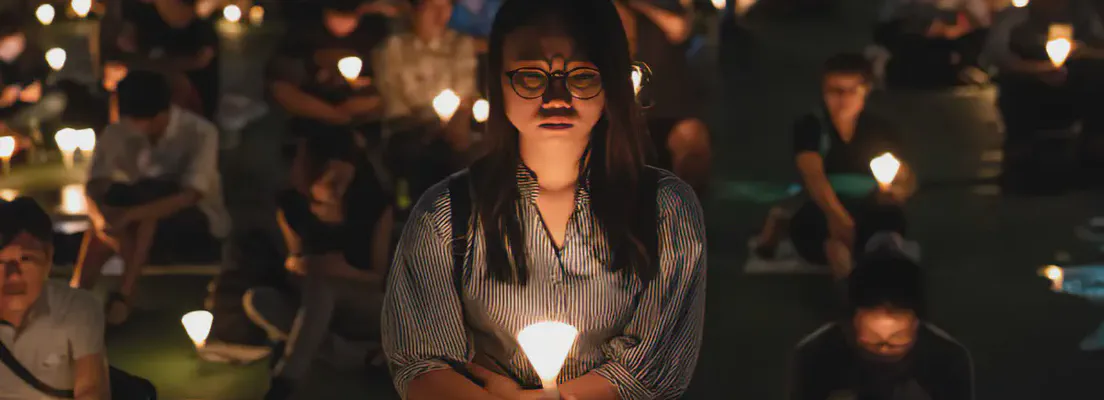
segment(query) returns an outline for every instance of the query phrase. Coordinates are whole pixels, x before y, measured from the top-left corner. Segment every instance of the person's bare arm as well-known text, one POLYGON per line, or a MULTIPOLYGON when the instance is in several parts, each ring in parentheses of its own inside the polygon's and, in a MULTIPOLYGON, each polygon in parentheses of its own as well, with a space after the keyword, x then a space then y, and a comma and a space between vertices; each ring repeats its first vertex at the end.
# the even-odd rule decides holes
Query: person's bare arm
POLYGON ((419 375, 410 382, 407 393, 408 400, 468 400, 500 400, 499 398, 491 394, 465 377, 451 369, 444 369, 429 372, 419 375))
POLYGON ((74 373, 74 400, 111 400, 107 362, 106 357, 100 353, 94 353, 75 360, 74 373))
POLYGON ((681 14, 667 10, 643 1, 637 0, 630 0, 630 6, 645 16, 660 28, 671 43, 679 44, 687 40, 690 36, 692 32, 691 15, 688 11, 681 14))
POLYGON ((196 17, 195 9, 194 7, 179 0, 154 0, 154 5, 159 15, 164 22, 172 28, 179 29, 187 27, 196 17))
POLYGON ((802 179, 809 194, 817 205, 830 217, 850 217, 831 185, 825 172, 822 158, 817 152, 801 152, 796 157, 796 163, 802 179))
POLYGON ((302 255, 302 244, 301 239, 297 233, 292 229, 288 223, 284 211, 280 210, 277 213, 277 222, 285 242, 289 255, 302 255))
POLYGON ((278 81, 271 84, 271 93, 276 102, 286 111, 296 116, 318 119, 334 124, 341 125, 348 124, 351 120, 351 116, 337 108, 321 100, 302 91, 292 84, 287 82, 278 81))

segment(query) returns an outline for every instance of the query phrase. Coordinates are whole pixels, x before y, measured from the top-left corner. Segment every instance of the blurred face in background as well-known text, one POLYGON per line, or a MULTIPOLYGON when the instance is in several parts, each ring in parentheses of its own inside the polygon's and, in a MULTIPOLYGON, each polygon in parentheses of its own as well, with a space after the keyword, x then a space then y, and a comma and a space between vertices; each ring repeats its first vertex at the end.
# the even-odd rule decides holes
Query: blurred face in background
POLYGON ((832 116, 839 118, 857 118, 864 108, 869 89, 868 81, 860 74, 844 73, 830 73, 824 76, 822 90, 825 105, 832 116))
POLYGON ((506 37, 503 54, 505 70, 501 76, 505 101, 505 111, 508 119, 520 133, 520 137, 532 140, 553 140, 586 141, 603 114, 605 107, 605 94, 602 90, 602 80, 596 65, 575 51, 576 47, 572 39, 554 26, 532 26, 519 29, 506 37), (550 79, 547 74, 557 75, 550 79))
POLYGON ((357 28, 359 24, 360 18, 359 14, 352 12, 346 12, 331 10, 324 10, 324 24, 331 34, 337 37, 345 37, 353 33, 357 28))
POLYGON ((11 62, 23 52, 26 46, 26 38, 24 34, 20 32, 0 38, 0 60, 7 62, 11 62))
POLYGON ((413 22, 416 30, 422 37, 435 37, 444 33, 447 27, 453 11, 453 0, 421 0, 414 10, 413 22))
POLYGON ((49 272, 52 261, 52 246, 24 232, 19 234, 5 247, 0 250, 0 267, 2 267, 2 277, 0 277, 0 311, 7 313, 17 313, 26 311, 39 297, 49 272))
POLYGON ((914 346, 919 325, 919 320, 913 311, 891 309, 884 307, 867 309, 860 309, 855 315, 853 319, 854 328, 856 333, 856 342, 860 349, 882 360, 891 361, 898 360, 904 357, 914 346))

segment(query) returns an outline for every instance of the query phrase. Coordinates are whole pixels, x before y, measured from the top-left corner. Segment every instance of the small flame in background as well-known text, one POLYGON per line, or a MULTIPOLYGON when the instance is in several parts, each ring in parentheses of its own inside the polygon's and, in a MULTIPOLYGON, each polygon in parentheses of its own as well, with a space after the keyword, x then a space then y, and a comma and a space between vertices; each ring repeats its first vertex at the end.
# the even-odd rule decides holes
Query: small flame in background
POLYGON ((1030 0, 1012 0, 1011 4, 1012 4, 1013 7, 1020 8, 1026 7, 1030 2, 1030 0))
POLYGON ((901 165, 899 161, 892 154, 887 152, 871 161, 870 167, 875 178, 883 186, 892 183, 896 177, 900 169, 901 165))
POLYGON ((85 192, 85 186, 82 184, 71 184, 63 187, 61 194, 61 203, 59 207, 59 212, 64 215, 73 216, 80 216, 88 214, 85 192))
POLYGON ((187 334, 197 348, 203 347, 209 334, 213 320, 213 316, 209 311, 203 310, 198 310, 187 313, 182 317, 181 322, 184 327, 187 334))
POLYGON ((235 23, 239 22, 242 17, 242 10, 236 5, 231 4, 227 6, 223 9, 223 15, 224 19, 230 22, 235 23))
POLYGON ((65 50, 60 48, 52 48, 45 53, 45 59, 52 70, 57 71, 61 70, 64 66, 66 62, 67 58, 67 54, 65 50))
POLYGON ((338 61, 337 67, 340 73, 348 80, 354 80, 359 77, 363 67, 363 61, 357 57, 345 57, 338 61))
POLYGON ((473 114, 474 119, 479 123, 483 123, 487 121, 489 117, 489 102, 484 99, 480 99, 474 103, 472 108, 473 114))
POLYGON ((442 121, 447 121, 451 119, 459 107, 461 100, 455 92, 450 89, 446 89, 433 99, 433 107, 436 112, 442 121))
POLYGON ((1053 40, 1048 41, 1046 45, 1046 50, 1049 57, 1053 64, 1057 67, 1061 67, 1067 60, 1072 50, 1073 46, 1072 42, 1066 38, 1058 38, 1053 40))
POLYGON ((83 18, 87 17, 91 9, 92 5, 92 0, 72 0, 71 7, 78 17, 83 18))
POLYGON ((38 7, 35 12, 36 17, 42 25, 50 25, 53 21, 56 15, 56 11, 52 5, 48 4, 43 4, 38 7))

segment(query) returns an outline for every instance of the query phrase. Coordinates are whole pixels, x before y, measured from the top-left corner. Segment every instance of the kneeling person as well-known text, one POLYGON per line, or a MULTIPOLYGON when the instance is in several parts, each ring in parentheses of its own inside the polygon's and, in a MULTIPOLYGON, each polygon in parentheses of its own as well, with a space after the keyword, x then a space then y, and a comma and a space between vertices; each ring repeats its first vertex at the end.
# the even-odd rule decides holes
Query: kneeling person
POLYGON ((974 398, 973 368, 969 353, 963 346, 937 327, 924 321, 925 309, 920 267, 902 256, 891 252, 880 252, 865 258, 848 279, 849 314, 845 320, 825 325, 801 341, 797 346, 789 399, 796 400, 852 399, 904 400, 909 399, 968 400, 974 398))
POLYGON ((161 249, 175 257, 217 248, 217 239, 225 236, 229 229, 227 215, 222 202, 221 185, 217 164, 218 132, 214 125, 195 114, 171 105, 169 84, 161 75, 149 72, 132 72, 118 85, 119 107, 122 121, 109 126, 101 136, 91 161, 87 186, 89 213, 95 227, 86 233, 77 263, 73 284, 80 287, 91 287, 99 276, 103 265, 111 256, 118 254, 124 261, 123 281, 118 291, 112 294, 108 304, 108 323, 115 324, 123 322, 129 313, 130 303, 141 270, 151 254, 161 254, 161 249))
POLYGON ((18 198, 11 202, 0 201, 0 262, 4 271, 0 276, 0 354, 8 353, 15 362, 7 361, 2 364, 18 364, 15 369, 10 365, 0 365, 0 398, 20 399, 65 397, 81 399, 109 399, 108 371, 104 346, 104 317, 96 299, 89 293, 48 280, 53 254, 53 225, 44 210, 30 198, 18 198), (24 379, 30 377, 53 390, 49 393, 37 389, 24 379), (29 373, 26 378, 14 372, 20 366, 29 373))

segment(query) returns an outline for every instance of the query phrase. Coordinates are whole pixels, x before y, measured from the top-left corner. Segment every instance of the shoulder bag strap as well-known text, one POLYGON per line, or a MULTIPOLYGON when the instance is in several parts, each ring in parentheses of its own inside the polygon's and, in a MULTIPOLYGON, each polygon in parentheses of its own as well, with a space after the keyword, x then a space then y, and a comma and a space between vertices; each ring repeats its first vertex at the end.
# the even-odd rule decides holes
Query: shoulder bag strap
MULTIPOLYGON (((464 266, 469 242, 468 235, 472 212, 472 205, 470 181, 470 172, 463 172, 449 178, 449 190, 451 214, 452 240, 453 271, 452 276, 455 291, 460 301, 462 319, 465 324, 467 323, 467 315, 463 303, 463 295, 464 266)), ((484 382, 473 375, 465 365, 452 365, 454 370, 482 387, 484 382)))
POLYGON ((46 395, 58 398, 74 398, 74 391, 57 389, 43 382, 37 378, 19 362, 2 341, 0 341, 0 361, 6 366, 18 377, 30 386, 46 395))

